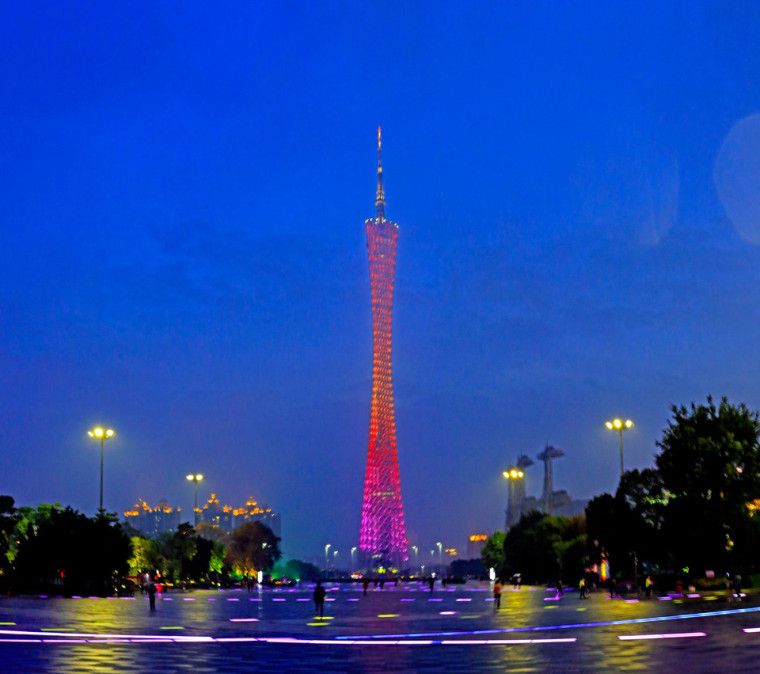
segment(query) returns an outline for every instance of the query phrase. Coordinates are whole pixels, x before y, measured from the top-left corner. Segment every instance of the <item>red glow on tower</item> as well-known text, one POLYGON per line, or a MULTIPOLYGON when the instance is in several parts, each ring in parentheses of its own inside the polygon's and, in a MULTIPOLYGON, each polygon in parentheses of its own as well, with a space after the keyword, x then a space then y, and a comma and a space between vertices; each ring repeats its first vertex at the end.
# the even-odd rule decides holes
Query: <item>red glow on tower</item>
POLYGON ((407 559, 407 545, 398 466, 391 360, 391 348, 393 293, 398 225, 385 219, 385 204, 381 158, 381 135, 378 127, 377 217, 366 221, 371 290, 373 337, 373 363, 371 407, 368 450, 362 511, 359 549, 368 556, 377 556, 399 562, 407 559))

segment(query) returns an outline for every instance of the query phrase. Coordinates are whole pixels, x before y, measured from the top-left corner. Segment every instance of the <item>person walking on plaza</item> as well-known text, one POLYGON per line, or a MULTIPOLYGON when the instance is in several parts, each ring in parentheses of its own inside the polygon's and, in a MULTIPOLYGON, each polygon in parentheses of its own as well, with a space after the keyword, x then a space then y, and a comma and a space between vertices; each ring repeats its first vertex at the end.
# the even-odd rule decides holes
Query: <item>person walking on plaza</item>
POLYGON ((501 597, 502 587, 498 578, 494 581, 493 593, 495 605, 495 609, 497 612, 500 608, 501 597))
POLYGON ((737 601, 742 601, 742 580, 741 575, 737 574, 734 576, 733 585, 734 591, 737 601))
POLYGON ((562 580, 558 580, 556 588, 556 594, 555 598, 559 600, 563 598, 564 598, 564 588, 562 580))
POLYGON ((364 578, 363 583, 363 595, 366 596, 367 594, 369 583, 370 582, 368 578, 364 578))
POLYGON ((429 582, 430 592, 432 593, 434 589, 435 579, 434 575, 429 578, 429 582))
POLYGON ((585 578, 581 578, 579 582, 579 599, 588 599, 588 589, 587 584, 585 578))
POLYGON ((324 605, 326 592, 322 585, 321 580, 318 580, 315 588, 313 597, 315 606, 315 613, 321 618, 323 617, 324 605))
POLYGON ((157 587, 156 587, 155 583, 151 582, 148 588, 149 599, 150 611, 153 612, 156 610, 155 604, 156 600, 157 587))
POLYGON ((645 580, 645 595, 647 599, 651 597, 652 592, 653 582, 651 578, 652 577, 648 575, 645 580))

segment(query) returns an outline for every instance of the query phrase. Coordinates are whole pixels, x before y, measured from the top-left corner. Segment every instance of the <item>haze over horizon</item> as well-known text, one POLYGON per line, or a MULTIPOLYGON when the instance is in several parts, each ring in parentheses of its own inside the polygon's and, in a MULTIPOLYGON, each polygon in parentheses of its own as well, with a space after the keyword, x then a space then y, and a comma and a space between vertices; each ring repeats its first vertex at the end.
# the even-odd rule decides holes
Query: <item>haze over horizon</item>
MULTIPOLYGON (((358 539, 369 421, 372 343, 365 219, 374 216, 376 128, 381 124, 387 217, 399 224, 393 328, 393 371, 401 484, 410 543, 461 547, 469 534, 502 528, 508 492, 500 473, 522 452, 534 458, 548 442, 566 452, 555 464, 555 486, 580 499, 615 490, 619 473, 617 437, 603 426, 613 416, 631 417, 637 425, 625 435, 626 468, 649 467, 672 404, 703 402, 708 394, 759 409, 760 352, 755 346, 760 307, 760 4, 681 1, 630 6, 425 3, 339 3, 317 8, 305 3, 176 3, 7 5, 0 43, 3 133, 0 195, 5 210, 0 265, 0 487, 20 505, 59 502, 93 514, 98 502, 99 456, 86 431, 99 422, 117 430, 105 454, 104 507, 121 513, 142 497, 154 505, 162 496, 191 516, 193 492, 184 475, 202 471, 199 501, 215 492, 222 503, 241 504, 250 496, 281 512, 285 558, 318 556, 328 542, 345 555, 358 539)), ((528 494, 540 495, 543 469, 528 468, 528 494)))

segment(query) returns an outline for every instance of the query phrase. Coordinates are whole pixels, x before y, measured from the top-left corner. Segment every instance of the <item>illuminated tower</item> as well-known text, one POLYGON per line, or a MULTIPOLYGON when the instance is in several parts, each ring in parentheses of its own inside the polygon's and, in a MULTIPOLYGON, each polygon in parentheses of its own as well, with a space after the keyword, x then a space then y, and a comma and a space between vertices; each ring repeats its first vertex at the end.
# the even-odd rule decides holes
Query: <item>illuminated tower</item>
POLYGON ((398 225, 386 219, 381 158, 381 133, 378 127, 378 153, 376 217, 366 221, 371 291, 373 336, 373 356, 372 389, 368 450, 363 501, 359 548, 367 557, 398 563, 407 559, 407 544, 399 476, 392 379, 391 342, 394 276, 398 225))

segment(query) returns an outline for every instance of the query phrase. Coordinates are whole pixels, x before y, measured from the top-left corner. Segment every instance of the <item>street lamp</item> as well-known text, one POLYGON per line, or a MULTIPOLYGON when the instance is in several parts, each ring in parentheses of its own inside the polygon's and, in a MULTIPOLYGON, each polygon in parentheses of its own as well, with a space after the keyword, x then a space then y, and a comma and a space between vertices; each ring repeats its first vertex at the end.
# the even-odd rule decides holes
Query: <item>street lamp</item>
MULTIPOLYGON (((508 504, 506 514, 505 531, 509 530, 515 523, 522 510, 522 498, 518 498, 518 487, 519 481, 523 479, 525 474, 519 467, 512 467, 502 473, 504 478, 508 480, 509 489, 508 496, 508 504), (520 502, 519 509, 517 503, 520 502)), ((524 485, 520 494, 524 497, 524 485)))
POLYGON ((329 554, 329 548, 332 547, 331 544, 326 544, 325 547, 325 553, 326 565, 330 566, 329 565, 329 557, 328 552, 329 554))
POLYGON ((621 479, 624 473, 623 452, 623 432, 633 427, 634 423, 629 419, 624 421, 616 417, 614 420, 606 422, 607 428, 618 432, 619 434, 620 461, 621 479))
POLYGON ((101 427, 97 427, 87 432, 89 436, 100 441, 100 491, 99 512, 103 513, 103 473, 104 451, 104 442, 115 435, 115 431, 111 429, 104 429, 101 427))
POLYGON ((198 483, 204 479, 204 476, 201 474, 190 474, 186 476, 186 480, 194 482, 194 526, 197 526, 198 522, 198 483))
POLYGON ((351 553, 350 551, 351 557, 351 571, 353 572, 355 569, 355 562, 354 564, 356 550, 358 549, 355 546, 351 548, 351 553))
POLYGON ((441 542, 437 542, 436 544, 438 548, 439 554, 439 563, 442 567, 442 544, 441 542))

